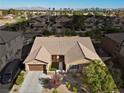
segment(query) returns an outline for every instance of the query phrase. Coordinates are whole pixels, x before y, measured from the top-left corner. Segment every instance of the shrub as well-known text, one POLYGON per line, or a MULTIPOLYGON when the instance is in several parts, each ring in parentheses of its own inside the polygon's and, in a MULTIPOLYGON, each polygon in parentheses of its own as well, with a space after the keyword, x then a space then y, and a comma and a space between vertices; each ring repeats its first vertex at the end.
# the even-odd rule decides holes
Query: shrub
POLYGON ((74 87, 73 86, 73 91, 74 93, 78 93, 78 88, 74 87))
POLYGON ((24 80, 24 73, 20 73, 20 74, 16 80, 16 84, 18 85, 22 84, 22 83, 24 80))
POLYGON ((54 68, 50 68, 50 71, 56 71, 58 69, 54 68))
POLYGON ((86 67, 85 68, 85 82, 86 80, 85 84, 86 82, 91 88, 93 92, 94 93, 102 92, 109 93, 110 93, 115 90, 118 90, 116 85, 112 77, 109 72, 107 67, 104 65, 102 65, 100 61, 95 61, 97 60, 93 61, 86 67))
POLYGON ((69 90, 71 88, 71 84, 68 82, 67 81, 66 86, 69 90))
POLYGON ((12 90, 15 92, 17 92, 17 89, 12 90))
POLYGON ((51 92, 53 93, 57 93, 59 92, 55 89, 51 92))
POLYGON ((24 76, 24 73, 20 73, 20 76, 24 76))
POLYGON ((49 82, 49 78, 46 78, 42 79, 42 80, 44 84, 48 84, 49 82))
POLYGON ((52 33, 49 31, 45 30, 42 34, 45 36, 50 36, 52 33))
POLYGON ((75 78, 77 77, 76 73, 72 73, 72 77, 75 78))

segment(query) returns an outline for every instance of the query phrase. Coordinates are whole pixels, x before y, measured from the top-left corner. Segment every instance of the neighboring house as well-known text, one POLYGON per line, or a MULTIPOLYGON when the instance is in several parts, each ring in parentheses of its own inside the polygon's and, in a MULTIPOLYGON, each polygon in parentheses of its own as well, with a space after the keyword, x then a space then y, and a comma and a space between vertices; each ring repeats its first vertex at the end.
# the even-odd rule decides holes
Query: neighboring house
POLYGON ((6 19, 14 19, 15 15, 11 14, 9 14, 3 17, 6 19))
POLYGON ((120 62, 123 67, 124 67, 124 62, 123 64, 124 60, 124 33, 115 33, 111 34, 106 34, 102 42, 102 46, 107 52, 111 54, 113 58, 117 58, 119 62, 120 62))
POLYGON ((27 71, 37 71, 50 70, 52 68, 56 68, 58 70, 64 70, 66 71, 70 69, 76 69, 78 70, 82 68, 83 64, 87 64, 88 63, 92 60, 98 59, 96 60, 101 60, 97 54, 92 43, 91 39, 88 37, 36 37, 36 38, 33 45, 31 50, 28 56, 24 62, 25 66, 27 71))
POLYGON ((17 58, 21 58, 21 52, 23 45, 23 41, 24 39, 21 33, 17 32, 2 31, 0 31, 0 71, 7 63, 8 62, 12 60, 17 58))

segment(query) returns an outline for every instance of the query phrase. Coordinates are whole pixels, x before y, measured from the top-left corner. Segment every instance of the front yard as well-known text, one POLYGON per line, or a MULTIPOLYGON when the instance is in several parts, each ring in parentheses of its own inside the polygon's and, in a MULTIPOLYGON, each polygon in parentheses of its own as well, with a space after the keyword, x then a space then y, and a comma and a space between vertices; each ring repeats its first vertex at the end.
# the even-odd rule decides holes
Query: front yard
MULTIPOLYGON (((117 84, 116 81, 117 83, 116 79, 114 80, 110 73, 108 69, 104 64, 105 63, 101 63, 101 61, 93 60, 95 61, 93 61, 88 65, 81 70, 83 70, 82 73, 71 71, 73 72, 61 73, 56 73, 52 74, 52 78, 48 80, 48 82, 44 84, 43 89, 44 89, 42 93, 113 93, 111 92, 117 93, 121 93, 119 92, 121 87, 120 87, 123 82, 117 84), (66 90, 68 91, 64 92, 62 91, 66 90)), ((119 78, 119 76, 120 75, 116 74, 117 76, 115 77, 119 78)))
POLYGON ((57 73, 53 72, 53 73, 48 74, 51 75, 51 78, 41 78, 41 81, 44 81, 42 82, 43 86, 43 90, 42 93, 88 93, 87 89, 85 88, 83 82, 82 83, 83 79, 82 81, 83 77, 83 74, 81 73, 72 72, 64 73, 57 73))
POLYGON ((19 93, 19 90, 24 80, 25 74, 27 74, 23 71, 21 71, 15 82, 15 83, 12 88, 10 92, 11 93, 19 93))
MULTIPOLYGON (((67 72, 62 72, 48 71, 48 73, 47 75, 40 71, 32 71, 28 72, 26 76, 25 77, 25 72, 21 72, 16 81, 10 93, 112 93, 112 91, 116 91, 113 93, 120 93, 118 88, 120 88, 118 84, 116 84, 113 78, 109 72, 107 67, 103 65, 102 66, 100 61, 92 61, 92 63, 82 69, 82 72, 73 72, 75 71, 67 72)), ((119 77, 117 73, 117 78, 119 77)))

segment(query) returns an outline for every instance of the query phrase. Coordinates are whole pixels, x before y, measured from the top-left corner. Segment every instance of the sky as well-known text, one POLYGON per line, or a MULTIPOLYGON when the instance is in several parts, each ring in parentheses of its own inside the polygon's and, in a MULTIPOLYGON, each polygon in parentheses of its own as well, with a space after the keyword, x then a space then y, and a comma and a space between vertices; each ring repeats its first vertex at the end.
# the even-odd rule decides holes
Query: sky
POLYGON ((11 8, 26 7, 40 7, 51 8, 55 7, 56 8, 97 8, 95 7, 104 8, 124 8, 124 0, 0 0, 0 8, 11 8))

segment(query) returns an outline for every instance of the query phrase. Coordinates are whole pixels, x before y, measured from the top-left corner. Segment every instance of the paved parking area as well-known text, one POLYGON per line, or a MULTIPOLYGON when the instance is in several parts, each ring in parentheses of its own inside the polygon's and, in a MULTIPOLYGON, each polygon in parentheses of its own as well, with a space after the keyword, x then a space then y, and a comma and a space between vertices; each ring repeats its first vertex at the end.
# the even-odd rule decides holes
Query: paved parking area
POLYGON ((5 88, 1 87, 1 84, 0 86, 0 93, 9 93, 9 90, 4 87, 5 88))
POLYGON ((48 76, 39 71, 30 71, 32 72, 28 72, 28 74, 27 74, 23 83, 19 91, 19 93, 42 93, 42 90, 43 88, 39 81, 39 78, 42 77, 46 77, 48 76))

